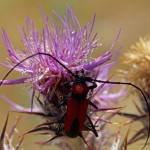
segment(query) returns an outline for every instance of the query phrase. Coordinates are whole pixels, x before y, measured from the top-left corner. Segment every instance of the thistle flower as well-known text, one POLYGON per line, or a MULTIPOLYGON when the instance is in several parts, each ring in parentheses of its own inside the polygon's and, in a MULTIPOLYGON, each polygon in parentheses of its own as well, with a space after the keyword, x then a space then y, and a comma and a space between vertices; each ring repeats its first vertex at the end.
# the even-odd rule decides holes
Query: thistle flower
MULTIPOLYGON (((149 107, 150 105, 150 38, 148 35, 147 37, 139 38, 139 41, 135 44, 131 46, 130 51, 129 51, 126 53, 125 54, 124 64, 128 65, 127 66, 127 68, 128 69, 124 70, 125 74, 128 74, 127 78, 140 87, 144 91, 148 101, 149 107)), ((134 135, 130 141, 130 143, 134 142, 143 138, 147 136, 147 131, 149 127, 148 123, 148 119, 146 119, 148 116, 148 112, 147 107, 144 100, 143 101, 143 97, 141 97, 142 96, 138 94, 139 98, 140 97, 140 101, 142 105, 142 108, 138 108, 140 107, 135 103, 138 110, 140 114, 140 116, 137 116, 136 119, 142 122, 144 126, 144 128, 143 128, 134 135)))
MULTIPOLYGON (((34 104, 30 109, 19 106, 10 101, 9 99, 3 96, 3 98, 13 106, 17 110, 22 111, 25 113, 41 116, 45 119, 45 122, 39 125, 34 129, 28 132, 29 133, 42 131, 46 134, 51 134, 50 130, 51 131, 56 132, 58 127, 58 123, 64 115, 66 111, 66 107, 65 105, 58 107, 63 100, 64 97, 68 97, 70 92, 69 90, 65 88, 64 83, 65 81, 69 81, 73 78, 66 68, 68 68, 73 74, 77 71, 80 72, 83 70, 88 77, 100 79, 104 80, 108 80, 108 75, 110 70, 115 62, 115 57, 117 53, 120 48, 114 52, 112 50, 119 36, 119 34, 112 45, 110 49, 97 58, 92 58, 91 53, 101 45, 96 38, 97 34, 92 34, 95 19, 95 15, 93 20, 83 27, 81 27, 77 18, 71 9, 68 7, 67 11, 67 15, 62 18, 58 13, 54 12, 58 19, 61 25, 60 26, 51 19, 52 29, 49 25, 49 18, 45 16, 43 12, 42 12, 44 19, 45 27, 42 32, 38 32, 34 26, 34 24, 31 19, 27 18, 27 31, 23 28, 22 30, 18 28, 20 34, 23 42, 24 43, 24 47, 22 51, 17 51, 12 44, 9 39, 4 29, 3 32, 3 39, 7 50, 10 57, 7 64, 2 64, 9 68, 13 68, 14 65, 18 65, 14 69, 22 74, 26 74, 26 77, 13 80, 3 80, 0 84, 7 85, 26 83, 29 83, 33 92, 31 102, 35 99, 39 102, 39 105, 34 104), (25 61, 22 61, 23 59, 37 53, 43 53, 50 54, 59 61, 62 65, 58 64, 54 59, 45 55, 40 55, 33 57, 31 57, 25 61), (65 67, 61 66, 64 65, 65 67)), ((90 97, 94 104, 96 104, 99 111, 112 109, 108 107, 126 93, 124 91, 122 88, 119 92, 109 94, 115 86, 113 85, 107 85, 103 83, 98 83, 98 85, 88 96, 90 97)), ((87 113, 91 115, 92 120, 96 120, 99 118, 94 109, 89 108, 87 113)), ((51 141, 50 140, 39 144, 45 144, 51 141)), ((62 146, 63 143, 58 143, 57 144, 62 146)), ((88 120, 84 123, 88 125, 88 120)), ((64 126, 64 122, 62 122, 62 126, 64 126)))

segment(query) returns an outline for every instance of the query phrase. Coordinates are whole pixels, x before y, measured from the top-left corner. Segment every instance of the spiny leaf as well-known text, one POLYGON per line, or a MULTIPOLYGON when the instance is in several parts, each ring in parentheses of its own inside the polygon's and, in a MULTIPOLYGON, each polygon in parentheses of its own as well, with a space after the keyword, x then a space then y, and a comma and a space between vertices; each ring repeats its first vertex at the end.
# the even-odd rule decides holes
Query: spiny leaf
POLYGON ((7 117, 3 128, 0 138, 0 150, 3 150, 3 145, 5 134, 8 121, 9 114, 8 112, 7 117))

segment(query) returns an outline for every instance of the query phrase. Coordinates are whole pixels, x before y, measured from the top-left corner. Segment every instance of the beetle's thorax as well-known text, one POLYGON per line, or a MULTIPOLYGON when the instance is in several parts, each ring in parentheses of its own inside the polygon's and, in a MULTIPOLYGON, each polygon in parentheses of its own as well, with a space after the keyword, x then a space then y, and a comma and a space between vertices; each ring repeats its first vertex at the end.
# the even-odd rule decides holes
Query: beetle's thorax
POLYGON ((79 84, 75 83, 72 87, 72 91, 71 89, 72 95, 71 93, 72 97, 72 98, 77 99, 75 100, 81 101, 85 100, 87 96, 89 90, 87 85, 85 84, 79 84))

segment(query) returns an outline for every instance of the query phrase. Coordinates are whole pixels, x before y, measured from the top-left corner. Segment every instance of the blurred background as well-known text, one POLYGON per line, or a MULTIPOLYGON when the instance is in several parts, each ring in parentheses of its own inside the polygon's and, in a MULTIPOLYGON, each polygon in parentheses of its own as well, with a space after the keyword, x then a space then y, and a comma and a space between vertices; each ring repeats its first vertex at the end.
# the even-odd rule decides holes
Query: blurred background
MULTIPOLYGON (((2 33, 2 28, 5 28, 13 44, 17 48, 21 48, 22 43, 21 42, 19 34, 16 28, 17 24, 19 27, 26 26, 26 17, 29 16, 33 20, 37 30, 41 30, 43 26, 43 19, 38 5, 40 4, 45 13, 49 16, 54 16, 52 10, 54 10, 60 14, 64 14, 66 10, 67 3, 72 9, 77 16, 80 22, 81 26, 83 26, 89 22, 93 17, 94 14, 96 14, 96 19, 94 27, 94 32, 97 32, 99 38, 103 45, 100 49, 95 52, 95 57, 103 51, 108 50, 116 36, 121 27, 121 34, 116 46, 116 48, 121 45, 123 46, 120 55, 121 55, 117 62, 115 70, 119 68, 122 61, 122 57, 123 53, 129 50, 130 46, 136 42, 140 36, 150 35, 150 1, 148 0, 111 0, 0 0, 0 33, 2 33)), ((25 107, 30 106, 30 99, 26 89, 21 85, 13 86, 4 86, 0 87, 0 95, 4 95, 11 99, 12 101, 25 107)), ((38 117, 22 117, 18 127, 20 134, 35 127, 40 121, 38 117)), ((31 149, 40 149, 47 150, 51 148, 48 146, 42 148, 34 144, 34 142, 40 139, 38 136, 30 135, 24 140, 23 144, 24 150, 31 149)), ((7 112, 11 110, 10 106, 0 97, 0 132, 4 124, 6 118, 7 112)), ((3 43, 2 38, 0 38, 0 62, 6 63, 4 62, 7 57, 7 53, 3 43)), ((16 113, 11 113, 7 129, 9 130, 13 124, 16 117, 16 113)), ((0 79, 2 79, 9 69, 0 65, 0 79)), ((131 150, 136 149, 136 145, 141 150, 143 142, 138 142, 128 148, 131 150)), ((136 110, 129 101, 125 104, 128 105, 128 110, 136 113, 136 110)), ((12 73, 9 79, 18 78, 16 77, 20 74, 12 73)), ((148 145, 144 150, 149 150, 148 145)), ((58 149, 57 147, 51 149, 58 149)))

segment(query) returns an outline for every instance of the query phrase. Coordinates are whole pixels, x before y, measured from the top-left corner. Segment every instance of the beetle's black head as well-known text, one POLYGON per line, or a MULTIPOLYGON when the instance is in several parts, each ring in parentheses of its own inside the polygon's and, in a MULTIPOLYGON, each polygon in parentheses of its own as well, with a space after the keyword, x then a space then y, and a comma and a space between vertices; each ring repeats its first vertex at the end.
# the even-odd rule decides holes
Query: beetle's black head
POLYGON ((83 86, 86 82, 86 79, 84 71, 80 71, 82 72, 76 72, 75 76, 74 80, 75 78, 75 83, 78 84, 82 84, 83 86))

